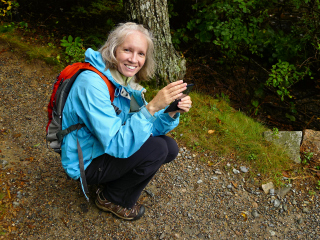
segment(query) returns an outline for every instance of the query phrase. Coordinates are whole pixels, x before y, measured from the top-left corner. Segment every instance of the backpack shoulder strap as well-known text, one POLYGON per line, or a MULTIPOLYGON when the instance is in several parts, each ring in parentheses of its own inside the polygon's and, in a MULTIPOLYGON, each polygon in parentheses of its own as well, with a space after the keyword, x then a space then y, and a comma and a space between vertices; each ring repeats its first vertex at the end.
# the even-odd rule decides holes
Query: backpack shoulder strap
POLYGON ((80 69, 85 69, 93 71, 99 75, 105 82, 109 90, 109 91, 111 102, 113 102, 114 98, 115 87, 109 79, 103 74, 89 63, 81 63, 80 69))

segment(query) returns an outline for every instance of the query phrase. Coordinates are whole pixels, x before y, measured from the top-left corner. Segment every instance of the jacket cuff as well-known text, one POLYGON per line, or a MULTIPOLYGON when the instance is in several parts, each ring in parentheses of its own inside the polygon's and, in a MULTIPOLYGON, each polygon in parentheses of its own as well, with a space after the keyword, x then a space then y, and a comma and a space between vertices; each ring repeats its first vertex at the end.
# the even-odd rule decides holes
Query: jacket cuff
POLYGON ((179 119, 180 113, 176 113, 172 118, 169 114, 170 113, 164 113, 163 115, 165 120, 167 120, 168 122, 175 121, 178 117, 179 119))
POLYGON ((140 111, 149 122, 153 123, 156 119, 156 117, 152 116, 145 106, 144 106, 140 108, 140 111))

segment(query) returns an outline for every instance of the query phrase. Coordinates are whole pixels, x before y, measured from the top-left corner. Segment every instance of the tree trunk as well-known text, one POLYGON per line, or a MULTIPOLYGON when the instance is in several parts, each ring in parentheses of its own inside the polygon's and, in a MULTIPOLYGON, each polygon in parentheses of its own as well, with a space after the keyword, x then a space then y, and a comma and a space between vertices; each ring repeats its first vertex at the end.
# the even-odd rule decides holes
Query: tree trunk
POLYGON ((147 0, 124 0, 124 7, 130 21, 136 22, 143 25, 151 30, 155 39, 154 43, 155 45, 155 60, 157 65, 155 77, 158 84, 172 82, 183 78, 186 72, 186 60, 174 49, 171 38, 169 22, 169 17, 167 4, 167 0, 155 0, 151 1, 147 0))

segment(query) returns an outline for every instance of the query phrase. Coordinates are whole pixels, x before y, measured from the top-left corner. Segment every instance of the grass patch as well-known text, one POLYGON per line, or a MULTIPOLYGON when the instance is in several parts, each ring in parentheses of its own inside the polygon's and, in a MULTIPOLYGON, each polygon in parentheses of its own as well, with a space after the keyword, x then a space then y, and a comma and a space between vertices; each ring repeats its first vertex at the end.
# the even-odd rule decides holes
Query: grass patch
MULTIPOLYGON (((266 180, 271 179, 278 183, 282 172, 289 169, 292 162, 287 155, 283 148, 277 146, 265 140, 263 136, 263 132, 269 130, 265 126, 242 113, 230 107, 227 99, 223 98, 216 99, 210 96, 193 92, 190 95, 193 102, 193 106, 188 114, 181 114, 179 126, 170 133, 173 137, 198 153, 207 152, 213 152, 219 157, 232 159, 237 162, 245 162, 252 169, 263 175, 266 180)), ((156 93, 156 89, 150 91, 146 97, 149 101, 156 93)), ((203 157, 202 161, 207 162, 203 157)))
POLYGON ((13 23, 9 24, 5 23, 0 25, 0 40, 8 43, 12 47, 22 52, 27 55, 29 59, 37 59, 44 60, 47 64, 54 65, 59 65, 59 60, 58 62, 57 56, 59 55, 59 51, 54 45, 50 43, 46 45, 38 43, 36 38, 26 38, 21 34, 17 33, 17 27, 13 23))

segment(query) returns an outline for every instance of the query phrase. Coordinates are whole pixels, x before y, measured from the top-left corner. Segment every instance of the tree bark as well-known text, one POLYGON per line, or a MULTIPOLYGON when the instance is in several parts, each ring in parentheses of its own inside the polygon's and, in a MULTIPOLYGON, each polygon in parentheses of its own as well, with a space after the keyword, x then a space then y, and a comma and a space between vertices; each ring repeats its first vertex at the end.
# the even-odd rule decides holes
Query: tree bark
POLYGON ((172 82, 183 78, 186 72, 186 60, 174 49, 171 38, 169 22, 169 18, 167 0, 124 0, 124 7, 130 21, 136 22, 143 25, 151 30, 155 39, 154 43, 155 45, 155 60, 157 65, 155 77, 158 84, 172 82))

